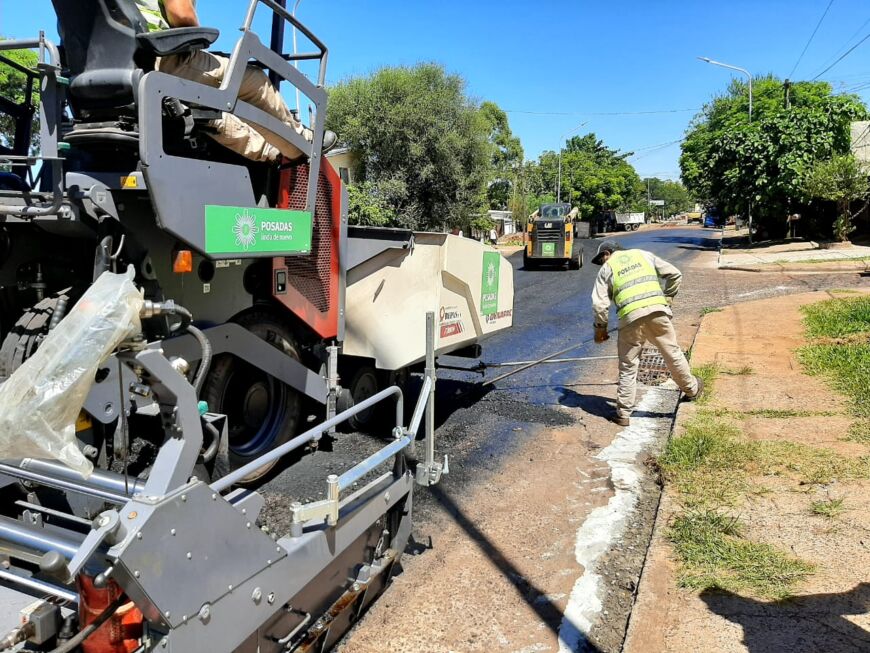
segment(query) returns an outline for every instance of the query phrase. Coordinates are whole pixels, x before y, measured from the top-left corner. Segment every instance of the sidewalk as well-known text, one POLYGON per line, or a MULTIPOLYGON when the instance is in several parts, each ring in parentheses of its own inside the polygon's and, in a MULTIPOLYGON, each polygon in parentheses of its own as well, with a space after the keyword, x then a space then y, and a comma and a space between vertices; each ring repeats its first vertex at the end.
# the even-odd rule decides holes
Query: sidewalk
POLYGON ((690 431, 706 424, 711 434, 694 441, 701 449, 683 448, 688 460, 696 465, 691 483, 667 482, 623 651, 627 653, 677 653, 703 651, 722 653, 839 653, 870 650, 870 537, 870 514, 866 509, 870 495, 870 461, 868 444, 844 438, 852 423, 847 399, 835 394, 821 378, 805 375, 793 352, 806 343, 801 305, 856 295, 818 292, 738 304, 704 316, 692 353, 693 366, 717 365, 719 372, 706 404, 682 404, 672 437, 690 442, 690 431), (693 569, 678 561, 676 527, 693 519, 718 522, 721 532, 703 534, 693 569), (703 467, 722 432, 730 432, 736 451, 720 450, 718 466, 703 467), (731 566, 717 566, 725 558, 731 566))
POLYGON ((719 269, 750 271, 815 271, 819 272, 842 271, 870 271, 870 247, 857 245, 837 246, 825 248, 815 241, 798 241, 753 247, 728 247, 726 240, 740 234, 739 233, 723 234, 723 246, 720 252, 719 269))

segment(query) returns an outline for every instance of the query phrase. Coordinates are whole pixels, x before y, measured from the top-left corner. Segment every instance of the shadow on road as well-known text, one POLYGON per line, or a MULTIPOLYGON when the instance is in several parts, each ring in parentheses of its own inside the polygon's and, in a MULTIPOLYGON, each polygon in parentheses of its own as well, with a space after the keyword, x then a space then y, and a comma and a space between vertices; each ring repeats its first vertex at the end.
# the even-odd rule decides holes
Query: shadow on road
POLYGON ((585 412, 592 415, 605 418, 611 417, 614 412, 614 402, 612 398, 604 397, 599 395, 583 394, 577 392, 565 386, 560 386, 555 389, 560 393, 558 401, 562 405, 569 408, 580 408, 585 412))
POLYGON ((711 237, 670 236, 656 236, 648 239, 653 242, 676 243, 678 248, 683 249, 714 250, 718 248, 719 240, 711 237))
POLYGON ((870 583, 865 582, 844 593, 809 595, 781 601, 764 602, 725 591, 706 590, 699 595, 711 611, 742 627, 743 631, 743 642, 749 653, 807 653, 821 651, 828 653, 848 653, 870 650, 870 633, 847 619, 845 615, 861 615, 870 611, 870 583))
MULTIPOLYGON (((494 568, 513 586, 516 592, 538 616, 545 625, 558 637, 563 617, 562 611, 549 599, 544 591, 529 581, 522 572, 504 553, 495 542, 491 540, 475 525, 474 520, 466 515, 441 486, 434 486, 429 489, 432 496, 444 510, 470 538, 489 560, 494 568)), ((592 642, 588 640, 582 643, 577 653, 601 653, 600 649, 592 642)))

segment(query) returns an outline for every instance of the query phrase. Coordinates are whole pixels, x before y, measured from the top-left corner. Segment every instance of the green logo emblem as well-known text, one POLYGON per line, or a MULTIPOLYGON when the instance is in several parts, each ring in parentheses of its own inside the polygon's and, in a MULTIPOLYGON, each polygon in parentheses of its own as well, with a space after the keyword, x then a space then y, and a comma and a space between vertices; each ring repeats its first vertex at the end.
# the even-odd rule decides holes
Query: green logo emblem
POLYGON ((631 262, 631 257, 627 254, 623 254, 618 257, 618 263, 623 265, 627 264, 631 262))
POLYGON ((259 230, 256 224, 255 217, 249 213, 245 208, 241 214, 236 213, 235 223, 233 230, 235 237, 235 244, 239 247, 246 251, 256 244, 256 235, 259 230))
POLYGON ((554 257, 556 252, 555 251, 555 243, 542 243, 542 255, 548 257, 554 257))
POLYGON ((501 255, 497 252, 484 252, 483 257, 483 265, 481 287, 481 297, 480 306, 481 314, 485 316, 497 313, 498 307, 499 271, 500 271, 501 255))
POLYGON ((268 254, 281 255, 311 252, 312 218, 310 212, 250 207, 242 207, 207 205, 205 209, 205 253, 212 255, 245 255, 268 254))

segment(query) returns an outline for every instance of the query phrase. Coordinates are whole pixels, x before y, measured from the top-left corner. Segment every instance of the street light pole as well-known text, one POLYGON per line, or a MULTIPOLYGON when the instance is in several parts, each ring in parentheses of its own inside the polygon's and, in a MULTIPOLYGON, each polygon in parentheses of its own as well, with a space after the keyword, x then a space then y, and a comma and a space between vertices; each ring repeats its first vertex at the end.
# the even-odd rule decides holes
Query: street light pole
MULTIPOLYGON (((752 103, 753 99, 752 88, 752 84, 753 76, 749 71, 743 68, 720 62, 711 59, 707 57, 698 57, 700 60, 709 64, 718 66, 737 71, 746 75, 748 80, 748 94, 749 104, 748 108, 749 120, 750 124, 752 120, 752 103)), ((752 243, 752 215, 751 210, 752 206, 750 197, 748 205, 749 242, 752 243)))
POLYGON ((716 61, 706 57, 698 57, 698 59, 707 63, 740 72, 746 75, 748 80, 749 106, 749 121, 751 124, 752 116, 752 111, 753 97, 752 86, 753 76, 749 71, 743 68, 716 61))
POLYGON ((590 122, 585 120, 584 122, 571 129, 560 137, 560 147, 558 161, 557 191, 557 203, 561 203, 561 186, 562 164, 562 153, 564 149, 564 145, 563 142, 567 136, 575 132, 590 122))

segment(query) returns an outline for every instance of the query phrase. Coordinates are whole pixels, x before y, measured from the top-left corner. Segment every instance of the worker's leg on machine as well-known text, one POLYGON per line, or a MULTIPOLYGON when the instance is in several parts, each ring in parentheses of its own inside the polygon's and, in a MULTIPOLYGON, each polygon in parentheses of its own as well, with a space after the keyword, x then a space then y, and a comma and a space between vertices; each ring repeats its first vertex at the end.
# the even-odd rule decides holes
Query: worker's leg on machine
POLYGON ((617 406, 616 413, 618 418, 629 418, 634 407, 636 398, 636 382, 640 355, 644 341, 643 330, 639 322, 633 322, 618 328, 617 348, 619 369, 617 393, 617 406))
POLYGON ((693 397, 699 392, 698 380, 692 373, 688 362, 677 341, 676 333, 670 317, 663 313, 654 313, 642 319, 644 335, 660 352, 673 379, 684 393, 689 397, 693 397))
POLYGON ((264 162, 275 162, 282 154, 280 150, 271 144, 257 131, 248 124, 232 114, 223 113, 221 119, 209 121, 208 126, 213 131, 207 132, 211 138, 225 147, 253 161, 264 162))
MULTIPOLYGON (((269 160, 252 156, 247 153, 262 151, 260 140, 264 139, 289 159, 296 159, 303 155, 302 151, 270 131, 258 125, 252 125, 228 113, 223 118, 212 122, 212 127, 218 132, 214 138, 232 150, 254 160, 269 160)), ((215 87, 220 87, 229 65, 229 59, 200 50, 189 54, 163 57, 158 60, 157 68, 162 72, 215 87)), ((280 95, 262 71, 249 66, 245 72, 239 92, 239 98, 273 115, 310 141, 310 130, 305 129, 292 115, 280 95)))

